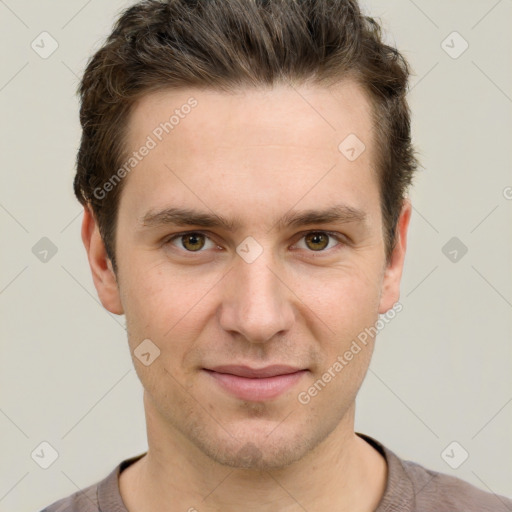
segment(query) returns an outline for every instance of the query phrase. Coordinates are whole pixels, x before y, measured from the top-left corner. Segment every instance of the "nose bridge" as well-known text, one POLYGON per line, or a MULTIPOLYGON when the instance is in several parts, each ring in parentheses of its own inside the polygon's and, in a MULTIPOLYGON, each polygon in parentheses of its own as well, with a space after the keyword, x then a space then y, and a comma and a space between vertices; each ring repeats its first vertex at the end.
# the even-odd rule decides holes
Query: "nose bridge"
POLYGON ((265 250, 252 261, 241 256, 235 264, 235 268, 229 274, 230 284, 228 293, 223 297, 220 321, 223 328, 228 331, 241 333, 251 343, 263 343, 273 338, 276 334, 290 329, 294 318, 292 305, 290 301, 290 293, 279 277, 279 271, 270 252, 265 250))

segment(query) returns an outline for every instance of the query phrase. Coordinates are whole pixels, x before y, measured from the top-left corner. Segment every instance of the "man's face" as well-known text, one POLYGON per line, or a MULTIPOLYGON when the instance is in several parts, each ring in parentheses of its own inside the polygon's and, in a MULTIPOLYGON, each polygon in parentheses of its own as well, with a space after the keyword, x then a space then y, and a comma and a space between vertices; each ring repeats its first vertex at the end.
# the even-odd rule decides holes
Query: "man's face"
MULTIPOLYGON (((354 400, 366 372, 374 346, 371 339, 339 372, 331 369, 363 330, 373 325, 398 299, 403 252, 386 267, 381 213, 369 103, 359 87, 349 81, 333 88, 280 86, 272 90, 245 90, 236 94, 194 90, 167 91, 146 96, 136 105, 129 122, 128 146, 132 152, 144 145, 150 135, 157 143, 127 177, 120 201, 116 240, 118 303, 96 283, 104 305, 113 312, 125 312, 131 353, 148 338, 161 352, 147 367, 136 356, 133 361, 143 385, 148 422, 221 463, 238 467, 279 468, 303 457, 336 429, 347 427, 354 400), (173 224, 170 209, 181 209, 227 220, 234 225, 173 224), (292 215, 336 209, 343 217, 309 224, 288 223, 292 215), (154 130, 192 97, 198 102, 169 133, 154 130), (287 365, 288 369, 275 368, 273 373, 298 372, 286 377, 249 378, 242 368, 218 368, 229 364, 257 370, 274 365, 287 365), (365 149, 354 161, 352 147, 337 147, 351 133, 365 144, 365 149), (306 404, 298 399, 331 368, 330 378, 306 404)), ((155 354, 150 351, 142 360, 151 361, 155 354)), ((400 220, 405 230, 409 217, 400 220)))

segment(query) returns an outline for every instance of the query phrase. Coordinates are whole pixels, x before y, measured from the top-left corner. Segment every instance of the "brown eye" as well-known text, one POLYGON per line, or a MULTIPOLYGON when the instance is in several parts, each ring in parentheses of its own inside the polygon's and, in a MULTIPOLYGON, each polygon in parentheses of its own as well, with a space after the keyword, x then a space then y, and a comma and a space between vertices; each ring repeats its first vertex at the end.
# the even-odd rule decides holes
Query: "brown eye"
POLYGON ((167 246, 173 246, 173 251, 183 254, 184 253, 198 253, 198 254, 207 252, 210 249, 220 248, 207 234, 199 231, 197 232, 193 232, 185 232, 177 234, 167 239, 163 244, 167 246))
POLYGON ((322 251, 328 246, 329 242, 329 235, 325 233, 321 232, 313 232, 308 234, 304 236, 307 247, 315 251, 322 251))
POLYGON ((189 234, 182 235, 178 238, 181 238, 182 242, 182 247, 192 252, 195 252, 200 250, 204 247, 205 243, 205 237, 200 233, 187 233, 189 234))

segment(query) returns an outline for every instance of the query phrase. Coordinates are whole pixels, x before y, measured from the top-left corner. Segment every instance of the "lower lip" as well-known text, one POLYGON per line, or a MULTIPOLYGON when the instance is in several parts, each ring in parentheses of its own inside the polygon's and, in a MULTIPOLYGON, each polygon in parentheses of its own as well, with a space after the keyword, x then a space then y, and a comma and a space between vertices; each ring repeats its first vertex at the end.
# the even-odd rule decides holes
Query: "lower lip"
POLYGON ((209 370, 205 370, 223 389, 240 399, 250 401, 261 401, 270 400, 277 397, 289 389, 298 382, 308 370, 302 370, 294 373, 263 378, 248 378, 209 370))

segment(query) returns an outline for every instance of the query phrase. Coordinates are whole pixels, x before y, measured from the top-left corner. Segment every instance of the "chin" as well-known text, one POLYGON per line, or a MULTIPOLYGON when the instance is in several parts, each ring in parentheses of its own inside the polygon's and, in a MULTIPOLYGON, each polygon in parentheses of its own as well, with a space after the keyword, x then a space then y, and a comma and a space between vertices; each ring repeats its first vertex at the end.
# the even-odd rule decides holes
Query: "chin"
POLYGON ((237 450, 226 450, 222 452, 217 449, 212 453, 205 453, 211 458, 220 464, 231 468, 264 471, 281 469, 286 467, 301 459, 304 454, 295 446, 283 447, 277 452, 265 446, 259 446, 253 442, 248 442, 239 446, 237 450))
POLYGON ((196 437, 193 441, 200 450, 211 459, 217 463, 230 468, 264 471, 282 469, 300 460, 322 441, 317 432, 309 436, 302 434, 294 433, 287 429, 282 429, 278 436, 276 431, 266 432, 257 432, 253 429, 247 428, 236 436, 225 436, 226 432, 217 432, 221 439, 211 435, 207 437, 201 436, 196 437))

